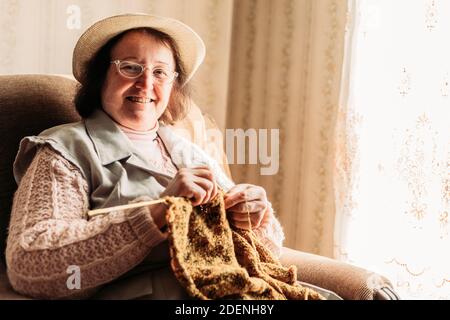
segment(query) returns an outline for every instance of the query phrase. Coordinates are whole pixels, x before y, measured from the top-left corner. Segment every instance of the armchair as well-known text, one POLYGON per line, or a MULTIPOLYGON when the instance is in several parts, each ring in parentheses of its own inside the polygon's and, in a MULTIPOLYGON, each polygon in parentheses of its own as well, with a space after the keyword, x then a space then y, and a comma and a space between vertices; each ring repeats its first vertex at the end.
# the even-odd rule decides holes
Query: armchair
MULTIPOLYGON (((8 282, 6 271, 5 253, 7 230, 13 195, 16 189, 16 185, 12 173, 12 166, 21 138, 28 135, 35 135, 47 128, 64 123, 78 121, 79 117, 76 113, 73 106, 73 98, 76 90, 77 82, 67 77, 48 75, 9 75, 0 77, 0 136, 2 140, 0 147, 0 293, 0 299, 27 299, 25 297, 15 293, 8 282)), ((324 288, 335 292, 345 299, 377 299, 382 300, 399 298, 389 281, 383 277, 352 265, 324 257, 294 250, 283 247, 281 261, 285 265, 296 265, 298 269, 298 279, 324 288)), ((216 127, 214 123, 209 117, 205 117, 197 106, 193 105, 187 118, 175 125, 192 133, 193 128, 192 121, 200 121, 205 129, 210 129, 216 127)), ((224 164, 224 170, 229 174, 228 166, 224 164)))

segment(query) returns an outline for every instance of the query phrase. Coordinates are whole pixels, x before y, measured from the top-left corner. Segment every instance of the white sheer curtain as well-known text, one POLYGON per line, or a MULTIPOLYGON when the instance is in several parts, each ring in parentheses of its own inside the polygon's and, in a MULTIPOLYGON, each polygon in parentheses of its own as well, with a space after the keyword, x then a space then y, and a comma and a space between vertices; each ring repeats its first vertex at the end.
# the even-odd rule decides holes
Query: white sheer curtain
POLYGON ((450 1, 438 0, 358 0, 349 2, 351 9, 349 13, 343 97, 338 117, 336 182, 337 212, 335 256, 386 275, 391 280, 402 297, 412 299, 450 299, 450 247, 449 226, 450 198, 450 108, 449 85, 450 61, 450 1))

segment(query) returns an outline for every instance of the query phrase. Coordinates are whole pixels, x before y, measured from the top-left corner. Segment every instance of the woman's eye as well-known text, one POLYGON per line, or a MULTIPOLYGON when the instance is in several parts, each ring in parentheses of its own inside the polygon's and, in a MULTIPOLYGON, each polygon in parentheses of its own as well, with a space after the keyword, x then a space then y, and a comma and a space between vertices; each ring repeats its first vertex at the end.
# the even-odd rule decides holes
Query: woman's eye
POLYGON ((166 70, 162 69, 155 69, 153 72, 154 76, 160 78, 167 77, 167 73, 168 74, 166 70))
POLYGON ((133 73, 139 73, 141 68, 139 67, 141 66, 133 65, 124 65, 126 66, 122 66, 121 69, 122 70, 126 72, 133 73))

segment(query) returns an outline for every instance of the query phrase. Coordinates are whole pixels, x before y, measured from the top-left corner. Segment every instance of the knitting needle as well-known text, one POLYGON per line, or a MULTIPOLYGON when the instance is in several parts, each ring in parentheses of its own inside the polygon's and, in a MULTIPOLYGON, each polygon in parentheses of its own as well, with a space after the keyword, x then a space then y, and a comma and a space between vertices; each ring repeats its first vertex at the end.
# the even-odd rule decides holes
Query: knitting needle
POLYGON ((89 210, 87 213, 89 217, 93 217, 99 215, 111 212, 112 211, 123 210, 133 208, 141 207, 159 203, 167 203, 166 199, 162 198, 163 199, 152 200, 129 204, 110 207, 93 210, 89 210))

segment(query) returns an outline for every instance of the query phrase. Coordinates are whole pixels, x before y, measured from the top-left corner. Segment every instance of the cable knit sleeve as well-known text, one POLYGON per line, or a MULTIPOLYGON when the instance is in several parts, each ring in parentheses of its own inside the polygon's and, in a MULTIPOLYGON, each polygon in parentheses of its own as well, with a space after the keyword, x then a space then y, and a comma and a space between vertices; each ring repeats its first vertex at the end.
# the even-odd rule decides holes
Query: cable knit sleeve
POLYGON ((166 239, 166 235, 157 228, 147 207, 113 212, 87 220, 86 213, 89 208, 88 185, 77 168, 48 146, 40 148, 22 180, 14 197, 6 253, 8 277, 13 288, 21 294, 39 298, 78 298, 88 296, 103 284, 108 283, 140 263, 154 246, 166 239), (81 288, 69 289, 68 280, 75 265, 79 271, 81 288))
POLYGON ((280 224, 278 220, 275 216, 272 207, 271 203, 269 201, 269 205, 266 211, 262 221, 258 228, 253 229, 253 231, 256 235, 267 248, 278 257, 280 257, 282 245, 285 238, 284 233, 280 224))

